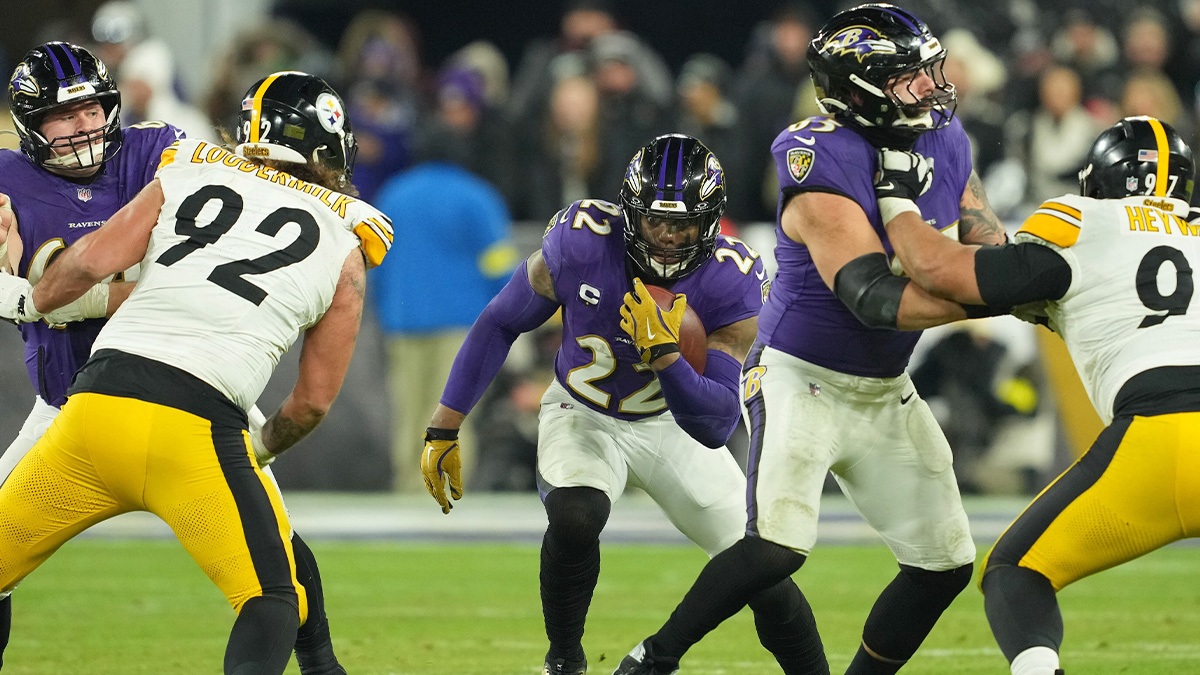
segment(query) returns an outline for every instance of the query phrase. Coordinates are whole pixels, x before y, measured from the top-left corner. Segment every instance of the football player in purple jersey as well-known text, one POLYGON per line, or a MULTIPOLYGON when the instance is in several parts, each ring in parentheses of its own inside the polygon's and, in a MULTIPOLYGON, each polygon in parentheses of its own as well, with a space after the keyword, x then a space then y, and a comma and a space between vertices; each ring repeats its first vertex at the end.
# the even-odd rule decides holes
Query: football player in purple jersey
MULTIPOLYGON (((0 266, 35 283, 55 258, 76 240, 100 227, 153 179, 163 151, 184 134, 165 122, 146 122, 122 129, 119 92, 104 63, 82 47, 63 42, 48 42, 27 52, 13 72, 9 88, 11 113, 20 142, 20 152, 0 150, 0 250, 0 266)), ((1 482, 48 428, 66 400, 67 390, 77 370, 85 363, 106 318, 130 293, 139 273, 136 266, 89 290, 82 298, 47 315, 44 321, 21 324, 27 369, 35 394, 34 406, 15 439, 0 457, 1 482)), ((333 653, 315 556, 297 534, 292 539, 299 575, 308 593, 312 617, 299 631, 296 644, 297 659, 306 675, 345 673, 333 653)), ((0 601, 0 615, 11 616, 11 595, 0 601)), ((0 650, 7 643, 8 633, 0 629, 0 650)))
POLYGON ((976 553, 952 467, 951 450, 927 405, 921 400, 905 370, 921 329, 943 322, 946 316, 964 317, 989 312, 934 298, 896 271, 874 185, 881 148, 913 148, 936 163, 931 181, 917 201, 927 224, 969 244, 1002 244, 1006 234, 987 204, 972 168, 969 141, 954 114, 955 89, 941 74, 945 51, 920 18, 889 4, 871 4, 848 9, 831 18, 810 44, 808 58, 824 115, 805 119, 780 132, 772 147, 780 188, 776 257, 778 272, 760 318, 757 340, 745 363, 743 398, 750 430, 747 537, 711 560, 663 628, 636 646, 615 671, 621 675, 675 672, 685 651, 759 592, 798 571, 815 545, 821 492, 829 470, 847 497, 893 552, 900 571, 875 602, 847 673, 854 675, 894 674, 911 658, 948 605, 969 583, 976 553))
MULTIPOLYGON (((541 598, 549 647, 543 675, 583 674, 587 666, 582 640, 586 617, 600 569, 599 538, 615 502, 629 485, 641 488, 654 499, 678 529, 713 556, 744 536, 746 478, 724 445, 739 417, 738 379, 769 286, 759 254, 738 240, 718 234, 725 201, 725 175, 716 157, 694 137, 666 134, 640 149, 629 164, 617 203, 587 199, 570 205, 552 217, 539 250, 532 254, 476 321, 459 353, 426 434, 421 463, 427 487, 446 514, 462 493, 457 431, 499 369, 517 335, 537 328, 562 309, 563 341, 555 363, 556 376, 541 402, 538 442, 538 485, 549 521, 541 551, 541 598), (680 356, 677 338, 685 307, 693 307, 707 331, 707 361, 701 374, 680 356), (668 287, 676 296, 672 309, 660 312, 645 285, 668 287)), ((782 578, 750 600, 760 639, 787 673, 829 672, 811 610, 791 580, 782 578)))

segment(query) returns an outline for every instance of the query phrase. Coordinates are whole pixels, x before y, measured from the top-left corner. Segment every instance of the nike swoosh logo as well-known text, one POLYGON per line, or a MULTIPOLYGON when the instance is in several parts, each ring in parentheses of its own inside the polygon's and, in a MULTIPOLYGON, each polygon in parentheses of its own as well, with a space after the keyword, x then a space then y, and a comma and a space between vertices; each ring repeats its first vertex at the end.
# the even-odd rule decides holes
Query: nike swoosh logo
POLYGON ((656 333, 653 332, 651 325, 648 319, 646 321, 646 331, 648 339, 653 339, 656 337, 656 333))
POLYGON ((901 403, 902 405, 907 404, 908 401, 911 400, 915 393, 911 393, 907 396, 901 398, 901 403))
POLYGON ((891 181, 884 183, 879 184, 875 187, 879 190, 895 190, 895 185, 891 181))
POLYGON ((815 139, 811 138, 807 138, 794 135, 793 137, 798 141, 806 145, 810 146, 815 145, 815 139))
POLYGON ((765 272, 761 270, 757 271, 756 272, 756 276, 759 280, 763 280, 765 277, 765 272))

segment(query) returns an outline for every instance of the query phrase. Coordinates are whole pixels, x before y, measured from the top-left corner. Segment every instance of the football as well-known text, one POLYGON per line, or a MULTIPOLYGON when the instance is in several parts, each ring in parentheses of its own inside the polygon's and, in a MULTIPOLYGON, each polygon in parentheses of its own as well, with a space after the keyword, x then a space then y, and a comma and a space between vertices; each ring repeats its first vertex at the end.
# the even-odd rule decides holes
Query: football
MULTIPOLYGON (((679 344, 681 356, 694 368, 697 373, 703 374, 707 357, 707 333, 703 324, 690 305, 686 307, 680 329, 679 344)), ((665 288, 651 285, 645 286, 661 310, 669 310, 675 301, 675 293, 665 288)))

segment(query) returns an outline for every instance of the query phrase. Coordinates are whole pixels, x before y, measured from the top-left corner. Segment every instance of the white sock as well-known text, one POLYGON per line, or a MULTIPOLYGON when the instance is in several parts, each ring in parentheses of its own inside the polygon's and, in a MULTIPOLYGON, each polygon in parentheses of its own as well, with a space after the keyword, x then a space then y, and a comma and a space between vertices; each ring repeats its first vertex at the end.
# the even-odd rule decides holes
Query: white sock
POLYGON ((1059 658, 1057 653, 1049 647, 1038 646, 1027 649, 1016 656, 1011 663, 1011 675, 1054 675, 1055 670, 1059 668, 1059 658))

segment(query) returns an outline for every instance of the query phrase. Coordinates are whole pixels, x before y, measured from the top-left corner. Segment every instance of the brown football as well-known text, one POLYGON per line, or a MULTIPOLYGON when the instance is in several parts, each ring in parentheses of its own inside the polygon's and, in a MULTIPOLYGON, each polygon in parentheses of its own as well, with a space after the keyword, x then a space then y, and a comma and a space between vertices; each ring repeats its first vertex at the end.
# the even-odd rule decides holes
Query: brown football
MULTIPOLYGON (((679 344, 681 355, 699 374, 703 374, 707 358, 707 331, 696 313, 689 304, 686 308, 680 329, 679 344)), ((647 285, 647 289, 659 307, 664 310, 669 310, 675 301, 675 293, 663 287, 647 285)))

